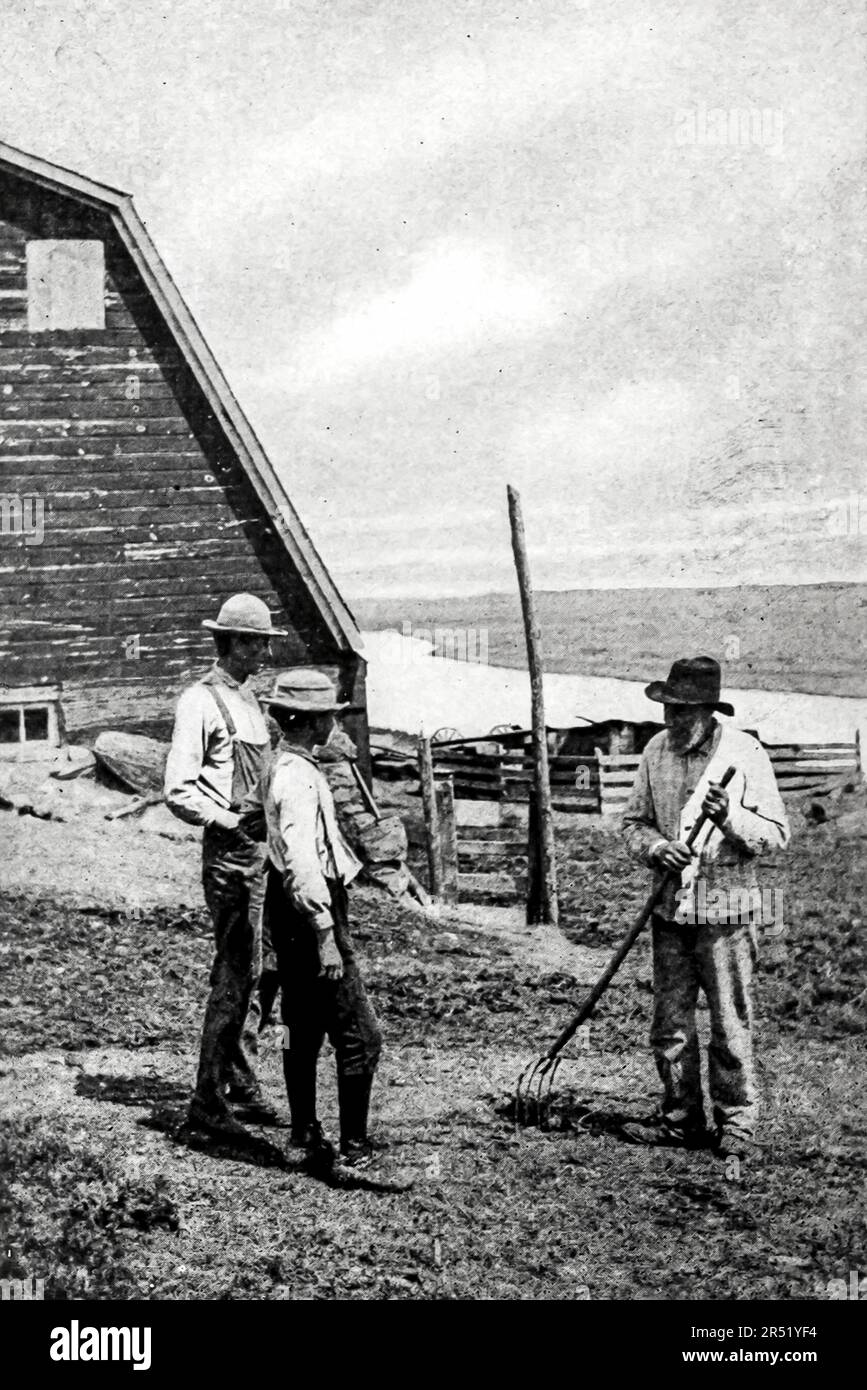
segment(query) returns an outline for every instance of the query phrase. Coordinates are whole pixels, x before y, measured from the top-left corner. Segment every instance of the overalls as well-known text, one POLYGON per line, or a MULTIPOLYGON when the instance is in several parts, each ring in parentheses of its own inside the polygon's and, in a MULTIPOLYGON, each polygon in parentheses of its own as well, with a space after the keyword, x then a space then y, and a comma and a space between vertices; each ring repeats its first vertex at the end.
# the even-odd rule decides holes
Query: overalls
MULTIPOLYGON (((203 830, 203 893, 214 924, 215 955, 210 978, 211 991, 206 1005, 195 1099, 210 1111, 224 1107, 227 1083, 237 1089, 237 1098, 255 1097, 259 1089, 253 1066, 257 1016, 256 1010, 246 1024, 261 972, 262 958, 262 919, 265 888, 266 847, 261 843, 243 844, 237 832, 212 825, 203 830)), ((258 786, 266 745, 247 743, 238 738, 234 721, 215 685, 209 687, 233 744, 232 809, 239 812, 248 793, 258 786)))

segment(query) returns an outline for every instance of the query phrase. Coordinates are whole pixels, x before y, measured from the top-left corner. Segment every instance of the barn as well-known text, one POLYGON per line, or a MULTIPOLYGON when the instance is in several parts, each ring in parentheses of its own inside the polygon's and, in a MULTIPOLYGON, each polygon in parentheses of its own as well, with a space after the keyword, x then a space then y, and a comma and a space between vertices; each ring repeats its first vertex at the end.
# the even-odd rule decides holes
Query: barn
POLYGON ((200 625, 230 593, 242 590, 261 596, 290 635, 273 643, 274 665, 309 664, 327 668, 357 711, 347 722, 366 764, 368 747, 364 663, 357 626, 144 227, 129 195, 0 143, 0 755, 26 758, 61 740, 80 741, 107 727, 155 733, 168 730, 176 693, 213 658, 211 638, 200 625))

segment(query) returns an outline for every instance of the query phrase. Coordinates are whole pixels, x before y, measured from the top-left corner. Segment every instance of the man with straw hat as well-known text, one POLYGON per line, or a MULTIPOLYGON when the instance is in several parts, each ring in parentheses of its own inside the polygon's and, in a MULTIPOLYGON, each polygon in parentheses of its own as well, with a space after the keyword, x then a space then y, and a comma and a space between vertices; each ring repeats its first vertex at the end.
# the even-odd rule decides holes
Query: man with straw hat
MULTIPOLYGON (((283 735, 264 773, 262 786, 270 864, 266 903, 280 974, 284 1038, 283 1065, 290 1110, 292 1145, 303 1150, 308 1169, 330 1180, 352 1180, 366 1175, 371 1183, 385 1182, 367 1133, 371 1089, 381 1049, 381 1034, 361 980, 349 929, 346 889, 362 868, 340 831, 328 782, 316 762, 314 749, 326 745, 335 727, 334 716, 350 707, 338 700, 334 684, 324 672, 301 667, 278 675, 272 694, 262 699, 283 735), (340 1138, 339 1156, 325 1137, 317 1113, 317 1060, 325 1036, 330 1039, 336 1053, 340 1138)), ((407 1184, 397 1183, 390 1190, 401 1190, 407 1184)))
POLYGON ((190 1125, 220 1135, 245 1136, 247 1132, 228 1104, 235 1101, 243 1118, 259 1124, 279 1124, 279 1117, 262 1095, 253 1065, 257 1011, 253 1002, 261 971, 266 855, 264 845, 249 833, 252 827, 242 808, 246 797, 257 788, 270 738, 260 705, 247 681, 259 671, 267 655, 271 636, 287 635, 273 626, 267 606, 254 595, 239 593, 226 600, 215 619, 201 624, 213 633, 217 658, 211 670, 183 692, 178 702, 172 742, 165 773, 165 801, 174 814, 186 822, 203 826, 203 890, 214 928, 215 953, 204 1020, 198 1076, 189 1114, 190 1125))
POLYGON ((704 1144, 706 1137, 696 1013, 699 990, 705 991, 710 1017, 711 1038, 708 1053, 708 1082, 719 1155, 745 1157, 754 1146, 758 1104, 753 1062, 751 980, 764 903, 755 874, 756 857, 787 845, 790 828, 767 753, 755 738, 716 718, 716 714, 734 715, 732 706, 720 700, 721 671, 714 658, 696 657, 674 661, 667 682, 652 682, 646 689, 647 698, 663 704, 666 728, 646 746, 622 823, 631 854, 653 869, 656 883, 669 876, 652 922, 654 1006, 650 1040, 664 1089, 661 1116, 649 1124, 628 1124, 623 1131, 633 1142, 704 1144), (701 811, 710 818, 691 850, 684 843, 701 811), (728 766, 736 770, 726 789, 719 781, 728 766))

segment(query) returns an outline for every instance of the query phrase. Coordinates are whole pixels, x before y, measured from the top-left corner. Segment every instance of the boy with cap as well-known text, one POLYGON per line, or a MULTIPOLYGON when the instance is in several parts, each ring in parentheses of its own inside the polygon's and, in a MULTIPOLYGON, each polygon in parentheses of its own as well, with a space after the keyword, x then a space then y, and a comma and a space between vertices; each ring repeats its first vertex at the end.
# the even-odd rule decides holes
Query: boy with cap
POLYGON ((189 1113, 190 1125, 222 1135, 247 1136, 227 1101, 239 1103, 243 1117, 258 1124, 279 1124, 279 1117, 262 1095, 253 1067, 257 1010, 250 1008, 261 973, 262 917, 265 888, 265 847, 248 833, 250 824, 241 811, 246 797, 257 788, 269 739, 265 718, 247 680, 262 668, 271 637, 286 634, 273 626, 267 606, 256 596, 240 593, 226 600, 215 621, 205 619, 202 625, 213 633, 218 658, 210 671, 182 693, 177 706, 172 742, 166 766, 164 793, 167 805, 178 818, 203 828, 203 890, 214 928, 216 947, 204 1020, 197 1082, 189 1113))
POLYGON ((270 864, 267 907, 280 974, 284 1038, 283 1065, 291 1116, 291 1143, 305 1150, 308 1167, 324 1175, 351 1176, 374 1168, 374 1153, 366 1133, 371 1089, 381 1049, 381 1034, 361 979, 350 936, 347 908, 347 888, 362 868, 340 831, 328 782, 317 765, 313 749, 326 744, 335 726, 334 715, 350 706, 337 700, 335 686, 325 673, 301 667, 278 675, 272 695, 262 699, 283 734, 262 781, 270 864), (317 1060, 326 1034, 336 1052, 340 1135, 339 1159, 323 1134, 316 1110, 317 1060))
POLYGON ((716 711, 733 716, 732 706, 720 700, 721 668, 711 657, 676 660, 666 682, 652 682, 645 690, 649 699, 663 703, 666 728, 646 746, 622 822, 630 853, 653 869, 655 886, 667 880, 652 921, 654 1006, 650 1040, 664 1089, 661 1118, 652 1124, 624 1126, 626 1137, 638 1143, 704 1143, 705 1133, 696 1014, 699 989, 704 990, 710 1014, 711 1039, 708 1051, 709 1088, 719 1154, 743 1157, 754 1144, 758 1107, 753 1063, 751 981, 757 944, 758 888, 754 865, 758 855, 787 846, 790 829, 768 755, 755 738, 715 718, 716 711), (710 818, 691 851, 684 842, 702 811, 710 818), (737 773, 726 789, 720 786, 720 777, 732 765, 737 773), (701 907, 712 901, 712 912, 701 907))

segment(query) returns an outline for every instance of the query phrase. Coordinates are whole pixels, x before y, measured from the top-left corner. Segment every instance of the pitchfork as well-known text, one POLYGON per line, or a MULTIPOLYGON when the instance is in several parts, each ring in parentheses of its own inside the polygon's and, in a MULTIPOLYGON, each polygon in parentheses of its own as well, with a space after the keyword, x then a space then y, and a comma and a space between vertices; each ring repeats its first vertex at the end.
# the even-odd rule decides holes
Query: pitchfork
MULTIPOLYGON (((574 1016, 545 1053, 523 1071, 518 1081, 515 1096, 515 1116, 519 1124, 530 1125, 536 1123, 545 1128, 554 1081, 562 1058, 562 1051, 577 1031, 589 1017, 649 920, 672 876, 669 871, 648 898, 627 934, 614 953, 605 969, 584 999, 574 1016)), ((691 849, 708 819, 707 814, 701 813, 684 843, 691 849)), ((726 787, 735 774, 735 767, 728 767, 718 785, 726 787)))

